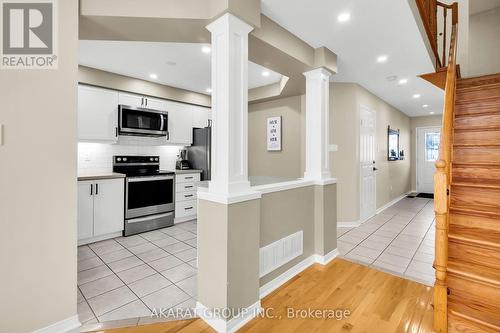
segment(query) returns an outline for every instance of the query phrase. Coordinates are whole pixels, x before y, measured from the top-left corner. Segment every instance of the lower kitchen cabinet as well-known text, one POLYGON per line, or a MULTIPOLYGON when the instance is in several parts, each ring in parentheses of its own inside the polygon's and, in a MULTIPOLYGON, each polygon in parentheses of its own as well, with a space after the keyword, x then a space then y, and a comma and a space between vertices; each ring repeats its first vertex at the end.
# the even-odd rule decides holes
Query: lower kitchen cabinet
POLYGON ((176 184, 175 207, 175 222, 182 222, 194 219, 196 219, 197 215, 197 201, 196 188, 195 183, 200 181, 200 173, 191 173, 187 174, 176 174, 176 184))
POLYGON ((114 237, 121 235, 124 228, 124 179, 107 179, 79 181, 78 184, 78 241, 79 245, 114 237))

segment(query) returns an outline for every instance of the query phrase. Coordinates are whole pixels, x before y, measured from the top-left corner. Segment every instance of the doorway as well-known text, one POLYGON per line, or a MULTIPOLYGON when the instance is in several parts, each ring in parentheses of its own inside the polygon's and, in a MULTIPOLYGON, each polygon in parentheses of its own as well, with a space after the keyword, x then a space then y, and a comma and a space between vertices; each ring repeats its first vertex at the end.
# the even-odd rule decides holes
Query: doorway
POLYGON ((417 144, 416 151, 417 160, 416 171, 416 188, 417 192, 430 194, 434 193, 434 181, 433 177, 435 172, 435 163, 438 157, 439 152, 440 132, 441 131, 440 127, 422 127, 417 129, 416 133, 417 137, 416 140, 417 144))
POLYGON ((365 106, 360 106, 360 221, 362 222, 376 214, 376 173, 375 144, 376 114, 374 110, 372 110, 365 106))

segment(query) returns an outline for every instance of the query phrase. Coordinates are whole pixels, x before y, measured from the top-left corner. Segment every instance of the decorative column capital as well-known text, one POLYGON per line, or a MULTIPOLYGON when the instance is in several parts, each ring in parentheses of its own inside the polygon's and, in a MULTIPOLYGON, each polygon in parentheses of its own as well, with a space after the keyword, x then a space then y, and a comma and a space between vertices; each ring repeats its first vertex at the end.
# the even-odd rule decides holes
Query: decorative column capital
POLYGON ((225 31, 231 30, 234 32, 238 32, 242 34, 249 34, 253 29, 253 27, 242 20, 236 16, 230 13, 226 13, 213 21, 206 26, 206 29, 209 30, 212 34, 225 31))
POLYGON ((304 72, 303 75, 307 77, 305 78, 318 78, 329 79, 333 74, 333 73, 325 68, 321 67, 308 71, 304 72))

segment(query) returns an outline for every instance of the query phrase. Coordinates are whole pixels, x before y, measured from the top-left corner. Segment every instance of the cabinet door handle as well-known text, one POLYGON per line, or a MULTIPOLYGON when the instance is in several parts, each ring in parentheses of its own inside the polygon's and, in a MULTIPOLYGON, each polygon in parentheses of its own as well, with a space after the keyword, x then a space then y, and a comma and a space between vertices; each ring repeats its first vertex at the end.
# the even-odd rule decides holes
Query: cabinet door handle
POLYGON ((170 140, 170 136, 168 131, 167 134, 167 140, 170 140))
POLYGON ((144 106, 144 98, 141 98, 141 106, 144 106))
POLYGON ((185 179, 193 179, 195 177, 191 176, 189 177, 185 177, 185 179))
POLYGON ((98 195, 98 191, 99 187, 98 189, 98 184, 96 184, 96 187, 95 194, 98 195))
POLYGON ((90 194, 92 197, 93 193, 93 184, 90 184, 90 194))
POLYGON ((115 137, 118 137, 118 129, 119 128, 115 127, 115 137))
POLYGON ((146 107, 148 104, 148 100, 149 99, 145 98, 145 103, 146 107))
POLYGON ((185 186, 185 188, 193 188, 193 186, 185 186))
POLYGON ((186 207, 185 210, 189 210, 193 209, 193 207, 186 207))
POLYGON ((191 195, 185 195, 185 198, 192 197, 193 197, 193 194, 189 194, 191 195))

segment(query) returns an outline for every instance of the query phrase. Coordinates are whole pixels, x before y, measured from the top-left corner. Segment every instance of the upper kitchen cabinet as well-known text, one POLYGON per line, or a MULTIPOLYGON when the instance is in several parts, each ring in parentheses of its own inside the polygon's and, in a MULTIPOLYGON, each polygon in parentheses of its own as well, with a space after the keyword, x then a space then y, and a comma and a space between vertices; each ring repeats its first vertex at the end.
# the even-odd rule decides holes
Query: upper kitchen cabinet
POLYGON ((166 111, 166 101, 159 99, 138 95, 119 92, 119 104, 133 107, 144 108, 161 111, 166 111))
POLYGON ((78 85, 78 139, 84 141, 94 141, 117 142, 118 100, 118 92, 111 90, 82 85, 78 85))
POLYGON ((191 105, 168 101, 167 100, 168 121, 168 125, 169 135, 166 142, 174 144, 191 145, 192 143, 193 114, 192 106, 191 105))
POLYGON ((201 128, 208 127, 209 125, 209 119, 211 119, 210 114, 211 109, 204 107, 196 106, 192 106, 193 118, 192 128, 201 128))

